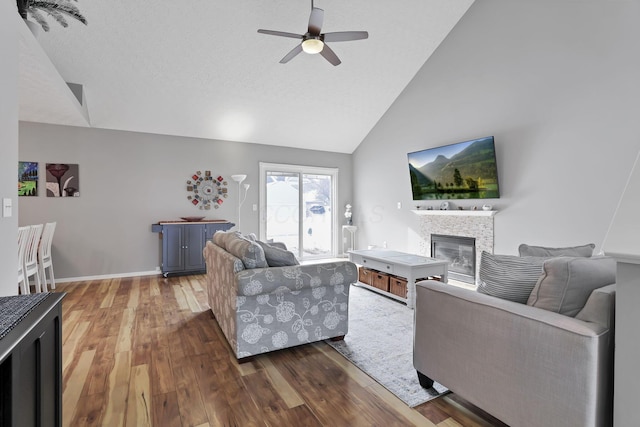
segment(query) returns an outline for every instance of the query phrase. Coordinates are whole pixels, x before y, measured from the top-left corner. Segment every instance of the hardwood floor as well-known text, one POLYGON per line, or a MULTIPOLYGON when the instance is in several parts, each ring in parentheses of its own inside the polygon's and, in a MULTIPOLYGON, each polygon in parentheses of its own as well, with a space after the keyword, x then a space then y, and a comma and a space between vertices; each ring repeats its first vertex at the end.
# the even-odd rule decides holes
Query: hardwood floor
POLYGON ((283 350, 256 357, 253 361, 239 365, 231 353, 225 338, 208 310, 204 274, 169 278, 154 276, 59 284, 55 292, 67 292, 63 306, 63 425, 68 426, 346 426, 505 426, 452 393, 411 409, 323 342, 283 350))

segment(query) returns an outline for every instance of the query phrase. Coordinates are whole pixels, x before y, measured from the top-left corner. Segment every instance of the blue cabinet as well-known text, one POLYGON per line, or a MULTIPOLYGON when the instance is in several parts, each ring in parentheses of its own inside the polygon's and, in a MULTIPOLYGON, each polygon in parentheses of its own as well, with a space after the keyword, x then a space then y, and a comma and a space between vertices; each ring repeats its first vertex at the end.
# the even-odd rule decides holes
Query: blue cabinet
POLYGON ((236 225, 229 222, 166 222, 152 225, 152 231, 162 233, 162 273, 166 277, 170 274, 188 274, 201 273, 206 271, 205 261, 202 253, 207 241, 211 239, 216 231, 225 231, 236 225))

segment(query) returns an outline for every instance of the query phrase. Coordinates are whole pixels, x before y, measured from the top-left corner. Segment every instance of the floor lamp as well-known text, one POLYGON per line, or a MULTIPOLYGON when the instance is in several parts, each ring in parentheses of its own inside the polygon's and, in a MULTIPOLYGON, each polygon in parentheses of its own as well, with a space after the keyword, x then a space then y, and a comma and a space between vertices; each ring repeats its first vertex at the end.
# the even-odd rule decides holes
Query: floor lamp
POLYGON ((241 186, 242 182, 246 179, 247 175, 245 174, 237 174, 235 175, 231 175, 231 178, 238 183, 238 217, 237 230, 240 231, 240 227, 241 219, 240 221, 241 213, 241 207, 246 198, 247 194, 250 184, 243 184, 244 190, 244 197, 241 197, 241 186))

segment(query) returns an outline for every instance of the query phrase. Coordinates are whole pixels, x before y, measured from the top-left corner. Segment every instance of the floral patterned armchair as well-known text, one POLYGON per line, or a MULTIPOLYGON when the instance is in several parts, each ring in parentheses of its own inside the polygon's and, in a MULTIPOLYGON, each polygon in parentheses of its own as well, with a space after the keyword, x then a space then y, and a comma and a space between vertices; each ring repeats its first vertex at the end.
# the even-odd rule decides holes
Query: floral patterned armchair
POLYGON ((345 261, 278 267, 268 267, 257 245, 248 245, 245 241, 232 243, 228 234, 221 240, 216 232, 214 242, 207 242, 204 252, 207 268, 207 286, 209 302, 212 312, 238 360, 242 360, 258 354, 331 338, 340 339, 346 335, 348 328, 348 306, 350 285, 357 281, 357 269, 353 263, 345 261))

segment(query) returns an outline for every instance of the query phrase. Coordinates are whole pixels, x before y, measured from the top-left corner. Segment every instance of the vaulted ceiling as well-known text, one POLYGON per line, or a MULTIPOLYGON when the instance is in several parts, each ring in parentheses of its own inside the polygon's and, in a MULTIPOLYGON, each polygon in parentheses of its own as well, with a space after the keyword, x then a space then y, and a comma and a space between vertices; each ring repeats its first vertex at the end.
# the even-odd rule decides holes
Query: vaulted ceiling
MULTIPOLYGON (((449 0, 353 1, 315 0, 315 6, 325 10, 322 32, 365 30, 369 32, 369 39, 329 44, 343 62, 335 68, 319 55, 300 54, 287 64, 278 63, 299 41, 293 39, 257 34, 259 28, 303 34, 306 30, 312 3, 303 0, 225 1, 218 0, 179 2, 164 0, 140 0, 135 2, 79 0, 77 5, 88 20, 87 27, 74 21, 65 29, 51 21, 51 30, 38 35, 38 42, 65 81, 83 85, 90 125, 99 128, 237 141, 350 153, 354 151, 470 6, 474 0, 449 0)), ((31 90, 22 90, 20 120, 75 125, 55 110, 56 101, 46 88, 46 71, 25 64, 26 59, 21 55, 21 80, 30 82, 31 90)))

